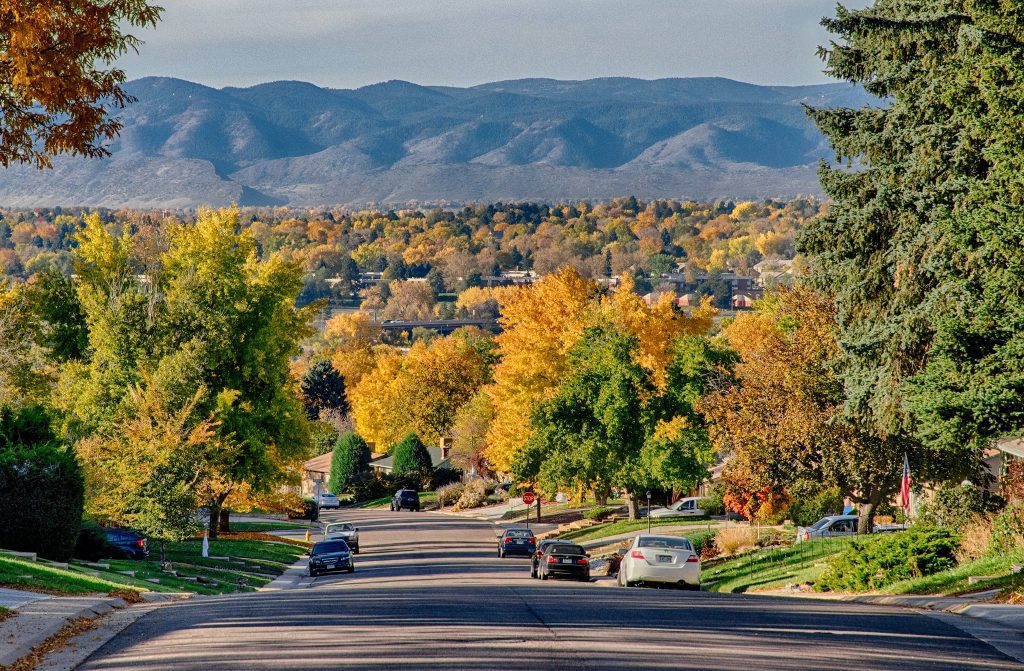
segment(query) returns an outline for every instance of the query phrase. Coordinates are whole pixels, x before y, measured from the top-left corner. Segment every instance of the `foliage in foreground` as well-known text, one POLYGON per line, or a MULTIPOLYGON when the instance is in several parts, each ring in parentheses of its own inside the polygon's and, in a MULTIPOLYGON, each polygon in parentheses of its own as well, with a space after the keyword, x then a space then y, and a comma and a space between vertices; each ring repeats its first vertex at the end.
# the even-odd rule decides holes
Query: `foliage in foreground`
POLYGON ((895 582, 932 575, 956 567, 955 553, 958 547, 958 538, 951 530, 939 527, 914 527, 907 531, 855 539, 843 552, 833 559, 829 567, 816 584, 816 588, 825 591, 848 592, 864 592, 883 588, 895 582))

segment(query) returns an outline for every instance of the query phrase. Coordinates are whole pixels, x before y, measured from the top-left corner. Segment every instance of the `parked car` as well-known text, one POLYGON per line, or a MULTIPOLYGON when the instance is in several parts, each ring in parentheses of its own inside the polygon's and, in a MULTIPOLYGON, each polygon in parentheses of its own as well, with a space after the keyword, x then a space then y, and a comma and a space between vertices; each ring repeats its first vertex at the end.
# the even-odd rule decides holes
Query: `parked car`
POLYGON ((345 540, 326 540, 315 543, 309 553, 308 573, 310 577, 315 577, 321 574, 336 571, 344 571, 351 573, 355 571, 350 549, 345 540))
POLYGON ((504 558, 510 555, 520 555, 528 557, 532 557, 536 550, 536 538, 533 530, 522 528, 511 528, 505 530, 499 538, 498 549, 498 558, 504 558))
POLYGON ((420 506, 419 494, 417 490, 409 489, 400 489, 393 496, 391 502, 391 511, 401 511, 403 508, 419 512, 420 506))
POLYGON ((547 546, 539 564, 539 576, 541 580, 546 580, 550 577, 566 577, 589 582, 590 576, 589 556, 583 547, 575 544, 558 543, 547 546))
POLYGON ((539 578, 539 570, 538 572, 539 563, 544 552, 547 548, 555 544, 572 544, 571 541, 567 541, 556 539, 543 539, 537 545, 536 550, 531 559, 531 578, 539 578))
POLYGON ((332 508, 336 509, 340 508, 340 502, 337 496, 332 493, 327 492, 319 494, 318 504, 321 509, 332 508))
POLYGON ((105 535, 108 542, 133 559, 144 559, 148 557, 149 553, 146 538, 138 532, 128 529, 111 528, 104 530, 105 535))
POLYGON ((823 538, 849 536, 856 535, 859 527, 859 518, 855 515, 835 515, 825 517, 809 527, 799 527, 797 531, 796 542, 804 542, 816 538, 823 538))
POLYGON ((359 528, 348 522, 336 522, 325 525, 324 534, 324 540, 344 540, 351 550, 353 554, 359 554, 359 528))
POLYGON ((693 516, 702 516, 706 514, 699 506, 700 497, 688 497, 679 500, 666 508, 653 508, 650 512, 650 518, 656 518, 686 517, 693 516))
POLYGON ((700 590, 700 560, 691 542, 685 538, 666 536, 638 535, 623 556, 618 573, 618 585, 625 587, 652 583, 673 585, 686 589, 700 590))

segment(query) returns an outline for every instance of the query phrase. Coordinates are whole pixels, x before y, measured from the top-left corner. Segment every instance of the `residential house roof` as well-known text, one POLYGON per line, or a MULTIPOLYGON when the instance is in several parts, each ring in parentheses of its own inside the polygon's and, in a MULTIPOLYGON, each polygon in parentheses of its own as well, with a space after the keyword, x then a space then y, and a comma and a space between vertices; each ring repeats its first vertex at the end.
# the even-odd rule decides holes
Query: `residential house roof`
MULTIPOLYGON (((444 468, 451 468, 451 464, 448 458, 443 457, 441 447, 427 447, 427 450, 430 455, 433 469, 436 470, 444 468)), ((371 462, 369 467, 387 472, 393 471, 393 457, 389 455, 371 462)))

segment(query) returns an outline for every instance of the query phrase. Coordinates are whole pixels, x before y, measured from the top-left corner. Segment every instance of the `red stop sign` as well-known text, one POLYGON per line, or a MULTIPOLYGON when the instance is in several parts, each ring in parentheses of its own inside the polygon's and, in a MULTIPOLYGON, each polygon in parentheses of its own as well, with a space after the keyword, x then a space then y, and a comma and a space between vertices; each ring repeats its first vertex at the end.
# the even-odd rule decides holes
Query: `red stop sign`
POLYGON ((535 492, 529 491, 522 494, 522 499, 524 504, 529 505, 533 504, 536 500, 535 492))

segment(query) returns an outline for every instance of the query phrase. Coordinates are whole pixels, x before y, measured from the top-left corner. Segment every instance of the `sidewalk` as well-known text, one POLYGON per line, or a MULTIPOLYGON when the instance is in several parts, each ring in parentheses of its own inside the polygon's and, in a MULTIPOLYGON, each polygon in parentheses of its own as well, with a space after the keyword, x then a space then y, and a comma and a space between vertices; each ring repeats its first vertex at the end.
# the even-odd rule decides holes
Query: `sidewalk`
POLYGON ((15 609, 15 615, 0 623, 0 668, 13 664, 26 655, 35 647, 62 630, 69 621, 83 617, 92 617, 105 614, 128 606, 127 602, 119 598, 101 597, 44 597, 23 604, 15 609))

